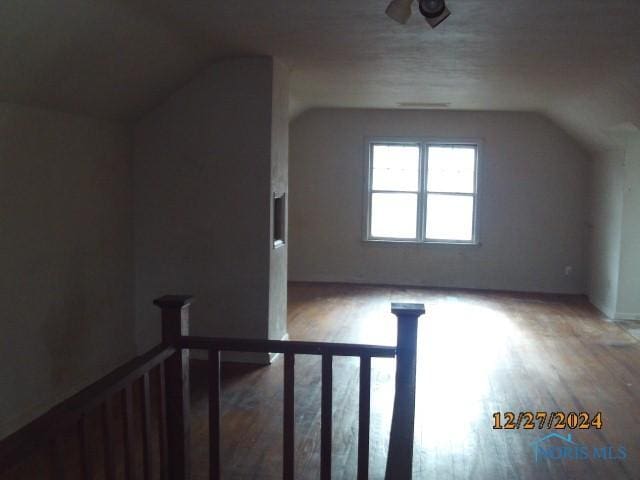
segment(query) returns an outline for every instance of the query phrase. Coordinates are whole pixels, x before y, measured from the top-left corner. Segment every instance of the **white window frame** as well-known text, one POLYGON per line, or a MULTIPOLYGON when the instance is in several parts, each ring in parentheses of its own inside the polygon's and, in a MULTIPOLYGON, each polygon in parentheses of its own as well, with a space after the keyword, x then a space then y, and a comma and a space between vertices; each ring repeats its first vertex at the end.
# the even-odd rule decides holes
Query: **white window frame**
POLYGON ((409 138, 398 138, 374 137, 366 139, 366 159, 365 163, 366 173, 365 196, 365 218, 363 224, 363 239, 368 242, 423 244, 468 245, 480 245, 478 232, 477 215, 478 210, 480 165, 482 153, 482 141, 478 139, 409 138), (377 237, 371 236, 371 205, 373 193, 384 193, 384 191, 374 191, 372 187, 373 173, 373 149, 374 145, 403 145, 419 147, 419 186, 416 225, 417 233, 416 238, 409 239, 403 238, 377 237), (458 192, 427 192, 428 164, 428 150, 430 146, 459 146, 474 147, 476 152, 474 170, 474 190, 473 194, 458 192), (427 193, 440 193, 449 195, 473 196, 472 239, 468 241, 426 238, 427 193))

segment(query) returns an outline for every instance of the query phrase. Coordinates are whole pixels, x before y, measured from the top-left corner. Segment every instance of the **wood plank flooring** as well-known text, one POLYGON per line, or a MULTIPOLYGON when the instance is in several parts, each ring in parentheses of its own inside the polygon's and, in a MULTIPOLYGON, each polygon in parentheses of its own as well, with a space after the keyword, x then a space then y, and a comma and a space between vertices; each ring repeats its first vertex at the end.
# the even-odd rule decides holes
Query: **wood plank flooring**
MULTIPOLYGON (((640 479, 640 343, 619 326, 606 322, 583 297, 458 291, 431 289, 309 284, 291 284, 289 291, 289 332, 292 339, 395 345, 395 319, 390 313, 390 303, 396 301, 425 303, 427 312, 420 322, 417 379, 417 403, 414 460, 414 479, 640 479), (563 437, 571 432, 573 441, 589 447, 624 446, 627 459, 555 460, 535 457, 534 442, 553 430, 493 430, 492 412, 580 411, 603 412, 603 430, 557 430, 563 437)), ((224 479, 281 479, 282 458, 283 358, 279 358, 269 367, 225 364, 223 368, 222 455, 224 479)), ((320 357, 296 357, 296 479, 319 479, 320 423, 320 357)), ((333 479, 354 479, 357 463, 358 359, 334 360, 334 388, 333 479)), ((371 478, 384 478, 394 386, 394 360, 373 360, 371 420, 371 478)), ((194 480, 208 478, 206 376, 200 367, 193 370, 192 431, 194 480)), ((557 438, 548 445, 559 445, 557 438)))

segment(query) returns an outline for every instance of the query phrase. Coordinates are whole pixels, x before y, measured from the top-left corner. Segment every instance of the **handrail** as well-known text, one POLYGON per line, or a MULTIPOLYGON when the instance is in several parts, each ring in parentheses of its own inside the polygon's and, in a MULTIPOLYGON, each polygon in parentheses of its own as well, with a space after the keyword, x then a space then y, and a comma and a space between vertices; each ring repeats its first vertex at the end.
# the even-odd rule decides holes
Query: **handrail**
POLYGON ((133 389, 136 382, 141 384, 142 451, 144 478, 152 478, 151 445, 151 406, 150 375, 157 369, 159 400, 157 412, 159 417, 158 429, 162 478, 169 480, 190 480, 190 416, 189 349, 202 349, 208 351, 209 364, 210 480, 221 479, 220 444, 220 352, 225 351, 284 353, 283 478, 289 480, 295 479, 294 401, 295 355, 320 355, 322 360, 321 431, 321 480, 331 479, 331 454, 333 387, 333 356, 360 357, 360 379, 358 427, 358 480, 368 479, 371 378, 371 358, 396 358, 395 396, 385 479, 390 480, 410 480, 414 432, 417 331, 417 319, 425 312, 422 304, 391 304, 398 321, 398 346, 387 346, 315 342, 225 338, 212 338, 189 336, 189 312, 190 296, 173 295, 157 299, 154 303, 162 309, 162 344, 134 359, 50 410, 42 416, 0 442, 0 474, 46 445, 51 456, 52 479, 64 478, 63 454, 60 447, 61 435, 75 424, 79 437, 84 478, 91 478, 91 457, 89 448, 87 415, 99 408, 102 420, 105 479, 115 480, 117 466, 114 451, 113 398, 120 394, 125 449, 124 464, 126 476, 130 478, 133 461, 133 389))
POLYGON ((351 356, 360 358, 360 398, 358 440, 358 480, 367 480, 369 470, 369 450, 371 367, 371 357, 396 358, 396 388, 385 480, 411 480, 412 471, 417 341, 417 320, 425 312, 424 305, 393 303, 391 310, 398 320, 397 347, 333 343, 229 338, 213 338, 189 336, 189 306, 192 298, 187 295, 168 295, 153 301, 162 311, 163 341, 180 349, 181 353, 170 358, 166 364, 167 386, 167 402, 171 411, 177 413, 167 418, 168 442, 172 454, 169 469, 169 480, 190 480, 189 443, 190 436, 189 407, 189 349, 207 350, 209 362, 209 390, 210 480, 222 479, 220 448, 220 407, 221 403, 220 358, 221 351, 284 353, 283 480, 293 480, 295 476, 294 380, 295 356, 299 354, 321 355, 322 359, 321 434, 321 480, 330 480, 331 474, 332 402, 333 356, 351 356))
POLYGON ((173 346, 159 345, 148 352, 130 361, 56 406, 24 427, 0 441, 0 473, 18 463, 59 434, 61 430, 79 421, 84 414, 96 408, 116 393, 138 379, 173 355, 177 351, 173 346))
POLYGON ((392 358, 396 356, 396 347, 360 344, 334 343, 301 341, 224 338, 188 336, 182 336, 178 343, 178 347, 187 349, 214 350, 233 352, 285 353, 312 355, 322 355, 385 358, 392 358))

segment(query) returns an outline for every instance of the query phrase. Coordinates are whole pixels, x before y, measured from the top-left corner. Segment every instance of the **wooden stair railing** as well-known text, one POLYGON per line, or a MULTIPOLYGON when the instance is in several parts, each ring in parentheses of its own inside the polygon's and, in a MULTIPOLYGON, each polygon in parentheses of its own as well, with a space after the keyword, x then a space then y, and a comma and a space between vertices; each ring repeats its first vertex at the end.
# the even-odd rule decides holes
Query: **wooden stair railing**
POLYGON ((188 310, 190 298, 185 296, 165 296, 153 302, 162 309, 163 335, 165 342, 183 352, 181 356, 175 356, 174 361, 183 363, 173 365, 167 379, 177 384, 166 391, 176 396, 169 401, 180 414, 170 421, 176 424, 169 427, 169 450, 178 454, 172 456, 170 480, 184 480, 190 477, 190 468, 187 455, 189 434, 187 418, 189 414, 188 387, 188 349, 207 350, 209 360, 210 480, 222 479, 220 452, 220 355, 221 351, 284 353, 283 480, 295 479, 294 422, 294 372, 296 355, 318 355, 322 357, 321 394, 321 480, 331 479, 332 423, 332 364, 334 356, 360 357, 360 374, 358 450, 357 480, 369 479, 369 443, 371 358, 396 358, 396 388, 385 479, 390 480, 411 480, 412 471, 415 401, 417 334, 417 320, 425 312, 424 305, 393 303, 392 310, 398 321, 397 347, 334 343, 198 337, 190 336, 188 310))
POLYGON ((170 295, 153 301, 162 311, 162 344, 118 369, 64 402, 0 442, 0 476, 44 447, 48 450, 50 475, 37 477, 55 480, 92 480, 95 467, 91 453, 98 446, 102 451, 101 479, 114 480, 122 473, 127 480, 136 479, 189 480, 191 476, 190 465, 190 430, 189 349, 207 350, 209 361, 209 386, 210 480, 222 479, 220 451, 220 355, 221 351, 284 353, 283 478, 289 480, 295 479, 294 396, 295 356, 301 354, 322 356, 321 417, 321 480, 331 479, 332 397, 333 356, 360 357, 359 426, 357 480, 369 478, 369 443, 371 358, 396 358, 396 387, 385 480, 411 480, 415 410, 417 318, 425 312, 422 304, 392 304, 392 312, 398 317, 397 347, 334 343, 195 337, 189 335, 189 314, 190 296, 170 295), (78 441, 81 467, 79 477, 66 473, 61 435, 73 428, 78 441), (123 441, 123 465, 118 465, 114 449, 114 399, 118 400, 123 441), (156 438, 152 438, 151 417, 151 372, 156 372, 158 398, 156 438), (93 412, 101 415, 101 445, 96 445, 87 426, 87 415, 93 412), (140 414, 141 438, 134 436, 134 411, 140 414), (134 464, 134 450, 141 449, 142 464, 139 470, 134 464), (140 387, 139 404, 135 409, 132 392, 134 387, 140 387), (159 460, 152 462, 152 444, 157 445, 159 460))
POLYGON ((145 480, 152 477, 150 458, 151 454, 151 387, 150 377, 153 372, 160 405, 158 409, 159 460, 160 470, 170 463, 165 441, 167 436, 164 426, 167 417, 164 405, 166 378, 165 362, 179 353, 174 347, 162 344, 114 371, 100 380, 53 408, 21 429, 0 441, 0 478, 4 478, 22 463, 30 461, 31 457, 44 450, 49 459, 47 472, 37 471, 27 477, 20 474, 19 478, 63 480, 72 477, 65 471, 68 467, 62 438, 70 431, 76 436, 79 449, 78 455, 80 476, 74 477, 91 480, 97 466, 91 461, 92 453, 102 449, 102 464, 99 468, 103 474, 100 478, 115 480, 118 470, 123 470, 127 479, 134 478, 132 449, 139 444, 143 458, 142 475, 145 480), (124 465, 118 465, 114 453, 114 408, 121 412, 124 452, 124 465), (93 432, 88 425, 89 415, 100 415, 101 445, 95 445, 93 432), (142 438, 137 442, 133 436, 133 420, 134 410, 142 416, 142 438), (141 391, 139 405, 133 405, 132 389, 137 386, 141 391))

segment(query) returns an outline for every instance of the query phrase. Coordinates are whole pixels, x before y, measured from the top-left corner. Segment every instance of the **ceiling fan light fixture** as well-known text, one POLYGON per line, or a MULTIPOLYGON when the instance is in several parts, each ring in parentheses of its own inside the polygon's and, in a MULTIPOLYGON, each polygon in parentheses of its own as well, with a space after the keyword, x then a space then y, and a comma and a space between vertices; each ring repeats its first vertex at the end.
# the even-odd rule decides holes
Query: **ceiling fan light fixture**
POLYGON ((432 28, 436 27, 446 19, 451 13, 447 7, 446 8, 445 0, 419 0, 419 9, 421 13, 432 28))
POLYGON ((401 24, 406 24, 411 15, 412 11, 412 4, 413 0, 392 0, 388 6, 386 10, 386 14, 391 18, 397 22, 401 24))

